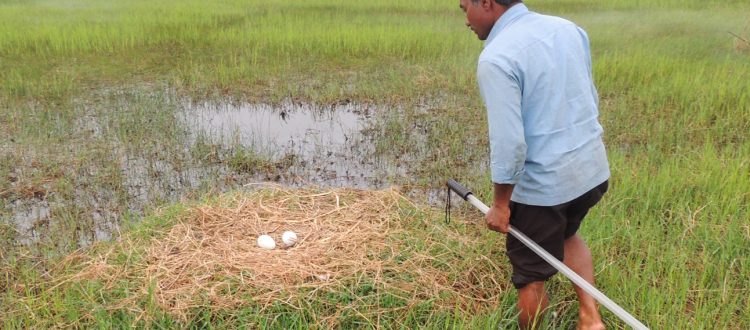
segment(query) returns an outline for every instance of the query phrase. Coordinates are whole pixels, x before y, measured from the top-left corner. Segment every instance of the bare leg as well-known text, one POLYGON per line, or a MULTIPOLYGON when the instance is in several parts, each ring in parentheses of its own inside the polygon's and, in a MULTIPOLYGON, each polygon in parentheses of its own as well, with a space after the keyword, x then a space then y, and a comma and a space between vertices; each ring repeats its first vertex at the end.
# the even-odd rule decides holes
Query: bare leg
POLYGON ((544 281, 539 281, 537 282, 533 282, 518 290, 518 308, 520 313, 519 318, 519 325, 521 329, 531 329, 538 326, 538 318, 547 307, 549 302, 544 286, 544 281))
MULTIPOLYGON (((594 281, 593 263, 591 254, 586 244, 578 233, 564 241, 564 263, 571 269, 584 279, 593 285, 594 281)), ((603 329, 605 328, 598 311, 598 307, 595 299, 586 293, 579 287, 574 285, 575 290, 579 300, 579 318, 578 329, 586 330, 603 329)))

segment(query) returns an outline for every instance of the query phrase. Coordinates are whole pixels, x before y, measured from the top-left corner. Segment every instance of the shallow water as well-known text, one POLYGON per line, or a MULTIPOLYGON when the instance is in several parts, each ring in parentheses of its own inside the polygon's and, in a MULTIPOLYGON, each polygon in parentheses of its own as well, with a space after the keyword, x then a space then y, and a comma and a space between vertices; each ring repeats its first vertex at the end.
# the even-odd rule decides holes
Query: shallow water
POLYGON ((176 99, 132 101, 125 96, 108 104, 94 104, 92 109, 80 118, 80 129, 91 132, 90 139, 75 147, 83 149, 101 149, 102 140, 107 142, 102 159, 90 159, 75 176, 67 179, 73 186, 72 193, 62 194, 53 191, 42 198, 19 198, 6 202, 4 212, 20 234, 15 240, 21 244, 31 244, 43 240, 54 240, 56 235, 71 236, 67 241, 79 246, 85 246, 97 241, 116 238, 124 219, 139 219, 151 208, 177 202, 184 198, 193 199, 206 193, 213 194, 240 188, 249 184, 269 181, 288 186, 344 187, 374 189, 387 187, 396 179, 407 175, 410 163, 405 156, 397 160, 385 159, 375 153, 375 142, 382 131, 376 116, 390 110, 370 105, 351 103, 323 106, 287 102, 277 105, 222 102, 193 102, 176 99), (130 122, 142 115, 151 116, 157 121, 168 115, 168 125, 178 125, 185 134, 171 143, 163 143, 151 135, 145 135, 146 141, 137 141, 129 145, 121 140, 124 125, 120 121, 130 122), (237 170, 226 161, 239 149, 250 150, 273 165, 272 170, 237 170), (216 159, 207 160, 194 152, 200 142, 218 150, 216 159))
MULTIPOLYGON (((15 211, 12 220, 16 225, 16 229, 20 232, 25 233, 34 233, 34 228, 42 222, 49 221, 50 217, 51 209, 48 201, 40 201, 36 203, 24 203, 23 201, 17 200, 10 205, 15 211)), ((24 244, 30 243, 34 239, 34 235, 20 238, 20 242, 24 244)))
POLYGON ((184 120, 195 136, 203 134, 226 148, 231 148, 239 145, 252 148, 259 155, 274 161, 289 159, 294 160, 279 171, 275 177, 266 179, 295 186, 304 185, 341 186, 363 188, 380 188, 384 186, 388 175, 401 174, 405 172, 401 166, 392 166, 383 162, 373 153, 372 137, 363 132, 374 127, 372 116, 380 110, 373 106, 351 103, 323 107, 306 104, 287 102, 277 106, 262 104, 246 104, 213 103, 207 102, 189 106, 183 114, 184 120))
POLYGON ((306 104, 285 103, 277 107, 265 104, 245 104, 233 105, 225 103, 211 103, 207 102, 191 106, 184 113, 186 121, 193 129, 206 132, 213 138, 229 144, 241 144, 247 146, 258 146, 259 150, 273 153, 290 151, 306 155, 340 147, 360 136, 359 131, 365 127, 370 107, 351 104, 321 108, 306 104))

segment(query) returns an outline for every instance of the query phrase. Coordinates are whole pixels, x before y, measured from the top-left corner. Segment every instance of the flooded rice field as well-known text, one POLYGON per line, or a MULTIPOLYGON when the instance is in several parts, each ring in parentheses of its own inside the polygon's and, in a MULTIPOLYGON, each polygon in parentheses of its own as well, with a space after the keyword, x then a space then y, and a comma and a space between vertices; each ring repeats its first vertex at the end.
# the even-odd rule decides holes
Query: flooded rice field
POLYGON ((193 134, 192 139, 207 139, 219 144, 224 148, 247 147, 259 157, 280 165, 284 169, 262 179, 270 180, 289 185, 313 185, 364 188, 380 188, 385 186, 387 175, 405 175, 405 170, 402 165, 391 165, 377 158, 373 145, 373 133, 378 130, 373 115, 379 111, 375 106, 353 103, 349 103, 322 107, 306 104, 288 102, 275 106, 263 104, 238 104, 204 102, 190 105, 182 114, 183 121, 193 134))
MULTIPOLYGON (((287 101, 277 105, 214 101, 195 102, 174 97, 127 95, 80 107, 71 122, 77 133, 65 138, 69 151, 57 151, 53 145, 46 152, 59 155, 49 158, 42 170, 35 169, 45 156, 43 150, 36 153, 15 153, 19 165, 10 175, 18 179, 10 183, 10 193, 3 196, 2 215, 13 226, 17 244, 31 244, 42 241, 55 241, 55 234, 76 237, 65 244, 70 248, 85 246, 97 241, 116 238, 123 224, 136 221, 150 210, 168 204, 264 182, 273 182, 288 186, 344 187, 378 189, 403 182, 413 169, 415 152, 409 158, 387 150, 393 146, 382 142, 385 134, 408 134, 398 131, 418 126, 399 126, 394 131, 384 119, 393 109, 350 102, 324 106, 287 101), (21 191, 31 184, 39 193, 26 194, 21 191), (56 169, 51 175, 47 167, 56 169)), ((408 132, 412 143, 425 143, 424 132, 408 132)), ((442 199, 433 191, 424 198, 434 203, 442 199)))

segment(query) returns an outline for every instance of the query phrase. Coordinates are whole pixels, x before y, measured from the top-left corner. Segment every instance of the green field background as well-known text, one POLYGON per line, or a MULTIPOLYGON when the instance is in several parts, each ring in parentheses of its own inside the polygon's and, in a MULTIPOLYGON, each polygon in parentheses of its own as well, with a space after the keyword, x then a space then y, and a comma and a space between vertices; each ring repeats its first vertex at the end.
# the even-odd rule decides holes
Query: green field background
MULTIPOLYGON (((0 193, 2 210, 41 187, 61 200, 71 200, 88 186, 110 187, 124 214, 128 213, 119 169, 106 161, 115 140, 126 149, 168 157, 158 152, 182 148, 170 119, 176 96, 197 99, 274 103, 290 100, 325 105, 346 100, 400 109, 377 115, 381 133, 375 143, 379 158, 394 159, 403 154, 415 155, 409 177, 392 177, 394 183, 419 189, 437 189, 450 176, 468 184, 484 201, 490 198, 485 117, 475 80, 476 58, 483 47, 467 27, 457 1, 338 0, 272 1, 0 1, 0 140, 0 193), (106 121, 101 136, 80 129, 79 120, 89 115, 106 121), (15 174, 19 168, 25 173, 26 190, 20 190, 15 174), (99 170, 88 182, 80 178, 91 165, 99 170), (427 134, 418 137, 411 131, 417 121, 427 134), (433 104, 425 114, 424 103, 433 104)), ((590 36, 601 118, 612 171, 611 190, 582 229, 594 256, 598 288, 653 329, 750 329, 750 42, 750 5, 747 1, 647 0, 630 1, 558 0, 528 0, 527 5, 534 11, 565 17, 582 26, 590 36)), ((88 327, 120 328, 136 322, 124 311, 109 311, 106 301, 89 295, 84 287, 53 293, 45 282, 47 266, 80 247, 76 236, 91 220, 81 206, 53 209, 48 231, 36 245, 20 244, 7 210, 0 223, 2 270, 0 308, 2 328, 88 327), (39 290, 10 290, 21 285, 39 290)), ((244 327, 306 328, 316 310, 257 315, 249 309, 212 315, 200 310, 185 324, 154 309, 154 322, 139 326, 178 328, 244 327)), ((382 328, 494 328, 513 317, 513 292, 498 309, 477 315, 443 312, 426 318, 413 311, 382 328)), ((545 327, 565 329, 575 327, 575 300, 561 279, 553 284, 563 318, 546 321, 545 327)), ((343 315, 339 327, 375 327, 350 315, 343 315)), ((603 312, 610 328, 624 327, 611 313, 603 312)), ((501 249, 494 235, 481 237, 501 249)), ((137 228, 140 217, 123 217, 137 228)))

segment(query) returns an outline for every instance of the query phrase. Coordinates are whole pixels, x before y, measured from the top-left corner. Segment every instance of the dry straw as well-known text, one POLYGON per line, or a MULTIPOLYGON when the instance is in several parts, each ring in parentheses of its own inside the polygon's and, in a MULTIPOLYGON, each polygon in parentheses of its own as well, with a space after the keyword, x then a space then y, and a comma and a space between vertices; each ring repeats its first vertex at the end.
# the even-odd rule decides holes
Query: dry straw
MULTIPOLYGON (((426 208, 414 205, 396 191, 286 189, 276 186, 265 186, 252 192, 229 194, 212 204, 194 207, 176 224, 144 245, 125 238, 120 243, 122 251, 143 249, 141 262, 116 265, 110 261, 113 250, 90 258, 81 272, 64 281, 96 279, 114 286, 124 280, 135 281, 140 288, 123 305, 131 305, 149 295, 167 312, 182 319, 188 318, 192 308, 229 309, 252 305, 262 309, 279 302, 298 309, 328 293, 351 292, 352 288, 368 282, 375 294, 390 294, 408 302, 401 307, 405 311, 426 300, 432 300, 434 309, 475 311, 496 306, 498 297, 507 286, 502 280, 502 261, 481 256, 467 264, 461 257, 479 245, 474 238, 435 224, 440 217, 426 208), (260 234, 270 234, 283 247, 280 237, 285 230, 294 230, 300 239, 293 247, 264 250, 257 246, 256 239, 260 234)), ((332 321, 341 310, 350 308, 370 319, 387 310, 363 302, 360 297, 355 297, 355 302, 334 307, 331 315, 320 315, 320 322, 332 321)))

